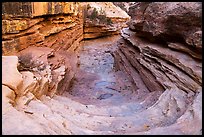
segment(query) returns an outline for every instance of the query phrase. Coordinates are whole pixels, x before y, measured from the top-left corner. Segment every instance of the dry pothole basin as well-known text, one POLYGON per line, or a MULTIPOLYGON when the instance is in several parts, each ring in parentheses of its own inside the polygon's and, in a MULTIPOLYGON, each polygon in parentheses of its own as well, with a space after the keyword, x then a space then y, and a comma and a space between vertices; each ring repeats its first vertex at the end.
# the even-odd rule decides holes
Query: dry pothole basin
MULTIPOLYGON (((89 114, 91 119, 96 119, 93 121, 101 121, 97 124, 92 124, 88 122, 87 125, 91 124, 89 129, 102 132, 105 134, 155 134, 156 131, 161 134, 181 134, 185 132, 191 133, 187 130, 190 124, 185 124, 186 122, 185 117, 190 114, 194 105, 192 106, 201 94, 195 95, 191 95, 184 90, 174 87, 168 87, 155 78, 151 68, 147 68, 147 66, 138 61, 137 66, 132 65, 133 61, 139 60, 134 56, 136 53, 138 58, 141 54, 136 51, 125 41, 120 39, 120 36, 112 36, 114 37, 109 37, 86 41, 83 42, 83 48, 80 52, 80 66, 76 76, 76 81, 73 82, 73 86, 70 90, 72 94, 71 96, 68 91, 62 95, 86 106, 85 110, 89 114), (126 46, 126 50, 123 49, 123 45, 126 46), (179 121, 183 124, 178 124, 179 121), (106 64, 103 64, 105 60, 106 64), (98 120, 97 117, 101 117, 98 120)), ((197 113, 199 115, 200 112, 195 112, 199 108, 194 108, 193 113, 197 113)), ((197 118, 194 117, 190 123, 194 123, 197 118)), ((151 60, 148 61, 152 64, 151 60)), ((158 64, 154 63, 153 66, 158 64)), ((170 86, 170 81, 168 81, 170 86)))

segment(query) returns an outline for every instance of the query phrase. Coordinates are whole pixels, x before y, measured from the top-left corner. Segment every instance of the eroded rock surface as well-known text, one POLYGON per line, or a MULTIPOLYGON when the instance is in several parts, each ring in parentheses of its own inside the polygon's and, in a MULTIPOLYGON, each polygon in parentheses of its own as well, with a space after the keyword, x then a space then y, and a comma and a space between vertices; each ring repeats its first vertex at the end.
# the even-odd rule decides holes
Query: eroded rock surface
POLYGON ((8 2, 4 2, 2 8, 3 12, 2 19, 2 49, 3 55, 14 55, 18 52, 30 46, 41 46, 50 47, 55 49, 72 50, 72 51, 76 49, 77 45, 83 38, 83 26, 82 9, 79 3, 71 2, 41 2, 37 3, 33 2, 16 2, 12 3, 8 2), (24 12, 20 11, 23 10, 24 12))
POLYGON ((202 58, 202 39, 201 41, 202 33, 201 27, 202 25, 202 4, 198 2, 170 2, 172 3, 164 2, 140 2, 130 7, 129 13, 131 17, 131 21, 129 23, 129 28, 132 30, 137 32, 137 34, 143 36, 147 38, 152 39, 158 38, 167 42, 172 43, 178 42, 184 44, 182 47, 178 46, 169 46, 172 48, 189 53, 195 58, 200 59, 202 58))
POLYGON ((3 78, 4 80, 2 84, 3 108, 2 107, 3 127, 3 134, 54 134, 54 132, 50 133, 49 129, 42 129, 42 127, 39 123, 32 120, 29 116, 34 113, 23 109, 33 101, 40 101, 39 99, 44 95, 52 97, 56 94, 63 94, 59 92, 69 88, 71 81, 74 77, 76 68, 77 60, 74 55, 68 54, 67 56, 67 52, 61 50, 57 52, 47 47, 30 47, 18 53, 17 56, 3 56, 3 62, 4 66, 2 70, 3 78), (24 121, 24 123, 22 126, 18 124, 20 119, 24 121), (32 126, 25 126, 30 123, 32 126), (35 128, 29 128, 33 126, 36 126, 35 128))
POLYGON ((193 3, 173 2, 168 3, 164 2, 140 2, 142 3, 137 3, 130 8, 129 13, 132 17, 129 23, 129 28, 122 29, 122 38, 118 42, 119 49, 114 52, 116 70, 122 70, 131 76, 136 86, 139 82, 135 80, 138 76, 134 74, 139 74, 144 84, 150 92, 164 91, 156 103, 148 109, 156 110, 158 105, 162 107, 156 114, 163 113, 160 118, 161 123, 157 127, 148 125, 148 131, 138 131, 139 129, 134 131, 135 134, 201 134, 202 128, 202 119, 200 115, 203 111, 196 109, 202 106, 194 105, 198 102, 202 102, 201 95, 202 97, 202 70, 201 53, 202 45, 201 47, 202 40, 198 37, 202 35, 201 26, 201 3, 191 2, 193 3), (169 121, 162 118, 164 116, 168 117, 169 114, 173 118, 169 121), (199 36, 190 43, 189 41, 194 35, 199 36), (190 128, 192 124, 197 128, 190 128), (186 120, 187 117, 192 118, 191 120, 186 120), (167 93, 171 91, 174 95, 167 93), (170 103, 172 98, 173 104, 170 103))
POLYGON ((50 134, 51 130, 48 131, 44 129, 38 124, 34 123, 29 117, 32 113, 21 110, 34 100, 40 101, 39 100, 43 94, 51 97, 56 94, 59 94, 69 88, 71 80, 73 79, 77 65, 77 57, 78 55, 77 50, 79 42, 83 39, 83 25, 82 10, 79 3, 71 2, 42 2, 38 3, 32 2, 18 2, 10 3, 4 2, 2 8, 2 50, 4 55, 2 61, 4 66, 2 70, 3 78, 2 86, 3 106, 2 121, 3 119, 3 134, 50 134), (24 121, 23 123, 18 121, 24 121), (12 55, 14 56, 7 56, 12 55))
MULTIPOLYGON (((97 134, 101 135, 110 134, 112 135, 131 134, 183 135, 202 134, 202 78, 201 37, 202 33, 200 25, 201 13, 200 3, 193 3, 171 2, 167 3, 159 2, 138 2, 130 8, 129 13, 132 17, 129 23, 129 28, 122 29, 121 34, 92 40, 78 42, 82 39, 83 28, 83 24, 81 11, 79 3, 55 2, 33 3, 34 2, 20 3, 6 3, 3 7, 3 48, 3 55, 14 55, 12 56, 3 56, 2 62, 3 67, 2 72, 3 76, 2 87, 2 128, 3 134, 10 135, 18 134, 19 135, 27 134, 42 135, 89 135, 97 134), (12 5, 16 12, 14 14, 10 9, 12 5), (187 24, 189 25, 188 30, 183 27, 187 24), (176 29, 172 32, 172 27, 176 29)), ((121 28, 116 26, 113 32, 105 30, 110 27, 102 23, 106 29, 97 29, 98 35, 93 34, 90 38, 101 36, 105 34, 113 34, 121 28)), ((119 12, 115 14, 106 6, 112 4, 105 2, 103 8, 105 7, 106 14, 114 21, 118 22, 120 18, 114 18, 119 12)), ((96 3, 88 8, 93 9, 87 14, 92 15, 94 8, 100 11, 100 4, 96 3)), ((98 28, 100 23, 96 19, 96 24, 98 28)), ((121 22, 127 21, 126 17, 121 22)))

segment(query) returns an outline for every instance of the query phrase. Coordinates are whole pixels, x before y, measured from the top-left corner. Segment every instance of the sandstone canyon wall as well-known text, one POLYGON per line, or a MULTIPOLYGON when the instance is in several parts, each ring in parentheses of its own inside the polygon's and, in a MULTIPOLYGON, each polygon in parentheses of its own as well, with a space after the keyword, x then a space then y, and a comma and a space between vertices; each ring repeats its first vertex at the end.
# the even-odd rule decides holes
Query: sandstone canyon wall
MULTIPOLYGON (((156 92, 163 91, 162 97, 169 101, 159 100, 152 106, 156 108, 158 106, 160 110, 165 110, 161 116, 161 120, 163 116, 170 116, 175 117, 179 114, 179 118, 170 126, 150 130, 146 132, 142 132, 139 134, 170 134, 172 129, 177 129, 178 134, 198 134, 202 129, 202 116, 201 118, 202 111, 201 106, 202 98, 202 41, 201 37, 202 33, 201 26, 202 15, 201 14, 202 7, 201 3, 197 2, 139 2, 129 8, 129 15, 131 15, 131 20, 128 24, 129 28, 122 29, 122 38, 118 43, 119 49, 114 52, 116 70, 121 70, 132 77, 132 80, 136 86, 140 86, 137 81, 139 75, 150 92, 156 92), (187 121, 186 116, 191 117, 187 121), (182 97, 185 101, 181 101, 182 97), (199 106, 196 102, 200 102, 199 106), (185 103, 185 107, 181 105, 185 103)), ((166 119, 162 124, 167 125, 168 121, 166 119)))
MULTIPOLYGON (((139 117, 132 116, 129 122, 135 122, 137 126, 132 129, 125 126, 128 135, 129 131, 133 134, 202 134, 202 38, 202 31, 201 27, 202 23, 202 10, 201 3, 197 2, 137 2, 129 8, 129 13, 127 14, 118 7, 114 6, 112 2, 89 2, 85 3, 71 2, 3 2, 2 8, 2 108, 3 134, 72 134, 71 129, 78 131, 82 130, 73 124, 69 120, 66 125, 64 116, 74 115, 81 125, 85 125, 91 121, 93 125, 98 124, 98 116, 94 117, 77 111, 78 107, 91 112, 94 105, 84 106, 77 102, 67 102, 71 109, 66 108, 61 104, 57 106, 47 103, 58 111, 54 111, 38 100, 44 95, 53 96, 69 89, 77 68, 79 53, 78 55, 79 43, 83 38, 89 39, 121 33, 122 38, 117 43, 117 50, 112 54, 115 60, 114 67, 118 72, 122 71, 130 78, 135 90, 133 95, 140 96, 144 96, 143 92, 152 93, 140 103, 152 102, 150 107, 144 109, 144 111, 137 113, 139 117), (40 116, 32 118, 32 111, 26 111, 26 107, 29 103, 35 108, 34 112, 40 116), (83 123, 80 121, 87 118, 87 122, 83 123), (130 18, 128 14, 132 17, 128 24, 125 24, 130 18), (59 116, 58 113, 64 113, 63 117, 59 116), (17 125, 21 122, 21 126, 17 125)), ((125 123, 118 121, 116 117, 109 116, 104 118, 102 122, 115 119, 116 129, 125 123)), ((93 134, 97 132, 91 130, 94 126, 85 133, 93 134)), ((111 126, 105 123, 105 127, 109 130, 111 126)), ((102 108, 96 108, 97 113, 101 112, 102 108)), ((125 122, 128 120, 124 118, 125 122)))
POLYGON ((30 46, 41 46, 50 47, 56 49, 61 49, 68 50, 70 46, 82 40, 83 36, 83 28, 82 11, 80 7, 79 3, 71 2, 11 2, 13 3, 8 2, 4 2, 2 8, 2 41, 2 47, 3 55, 10 55, 14 53, 22 50, 30 46))
POLYGON ((85 9, 84 16, 84 38, 87 39, 97 38, 99 37, 112 35, 116 34, 120 34, 120 31, 122 28, 127 26, 126 23, 130 18, 128 14, 120 8, 116 6, 111 2, 86 2, 84 5, 85 9))
MULTIPOLYGON (((121 28, 125 26, 125 22, 130 18, 127 14, 119 8, 113 5, 111 2, 99 3, 87 2, 89 3, 69 2, 4 2, 2 6, 2 45, 3 63, 7 67, 11 65, 15 66, 16 73, 20 73, 19 77, 22 81, 16 85, 22 88, 15 92, 16 96, 24 96, 28 93, 32 92, 37 98, 44 94, 52 96, 57 92, 64 91, 69 88, 70 82, 73 78, 75 74, 74 72, 77 66, 78 49, 80 48, 79 43, 83 38, 95 38, 108 35, 118 34, 121 28), (105 13, 102 20, 107 19, 113 24, 107 25, 106 23, 87 18, 86 13, 92 12, 93 8, 97 8, 97 12, 102 9, 105 13), (13 64, 5 64, 8 62, 5 56, 14 56, 7 59, 15 60, 13 64), (92 6, 87 9, 87 5, 92 6), (26 84, 26 87, 21 86, 26 84), (17 56, 17 61, 15 58, 17 56)), ((3 71, 3 80, 7 74, 3 71)), ((2 84, 10 86, 7 82, 2 84)))
MULTIPOLYGON (((5 96, 12 96, 10 101, 13 102, 24 104, 34 98, 39 98, 43 95, 47 95, 52 96, 58 92, 65 90, 69 87, 70 82, 74 76, 74 72, 77 66, 77 48, 79 48, 79 43, 83 38, 83 15, 82 8, 79 3, 75 2, 4 2, 2 6, 2 54, 4 55, 2 60, 3 66, 3 81, 2 83, 3 89, 8 88, 10 89, 9 95, 2 95, 5 96), (66 80, 66 84, 62 83, 66 80)), ((3 94, 7 94, 6 90, 3 94)))

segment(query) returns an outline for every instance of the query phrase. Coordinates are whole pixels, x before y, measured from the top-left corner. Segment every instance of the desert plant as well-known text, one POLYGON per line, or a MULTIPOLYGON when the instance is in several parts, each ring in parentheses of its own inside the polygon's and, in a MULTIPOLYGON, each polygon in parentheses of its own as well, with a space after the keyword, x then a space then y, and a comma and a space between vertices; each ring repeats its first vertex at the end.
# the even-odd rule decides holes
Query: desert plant
POLYGON ((101 8, 99 12, 101 16, 102 15, 106 15, 105 11, 101 8))
MULTIPOLYGON (((111 25, 112 23, 111 19, 107 17, 105 11, 101 8, 98 12, 96 8, 93 8, 93 9, 90 15, 85 16, 93 21, 96 21, 98 19, 100 23, 105 23, 103 24, 111 25)), ((90 5, 88 3, 86 10, 90 9, 90 5)), ((87 14, 87 11, 86 12, 87 14)))
POLYGON ((38 68, 36 69, 41 71, 44 70, 46 66, 45 65, 42 61, 40 61, 37 59, 34 60, 34 58, 32 54, 33 53, 24 53, 26 54, 21 54, 18 56, 18 60, 19 64, 18 63, 17 69, 20 71, 27 71, 25 70, 30 71, 34 71, 33 68, 38 68))
POLYGON ((98 15, 98 10, 97 12, 96 8, 94 8, 90 16, 90 19, 96 19, 98 15))

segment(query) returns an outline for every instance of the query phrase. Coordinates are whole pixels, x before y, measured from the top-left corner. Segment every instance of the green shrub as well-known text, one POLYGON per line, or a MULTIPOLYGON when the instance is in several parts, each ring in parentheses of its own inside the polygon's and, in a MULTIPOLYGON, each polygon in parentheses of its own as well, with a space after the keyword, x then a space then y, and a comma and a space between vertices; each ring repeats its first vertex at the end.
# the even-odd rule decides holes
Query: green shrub
MULTIPOLYGON (((100 23, 104 23, 109 25, 113 24, 112 23, 111 19, 106 17, 106 14, 104 10, 102 10, 102 7, 99 12, 98 12, 96 8, 94 8, 91 14, 92 15, 87 16, 87 18, 89 18, 94 21, 94 20, 99 19, 100 23)), ((88 11, 88 7, 91 5, 88 6, 87 4, 87 9, 88 11)))
POLYGON ((90 19, 96 19, 98 16, 98 10, 97 12, 96 8, 94 8, 90 16, 90 19))

